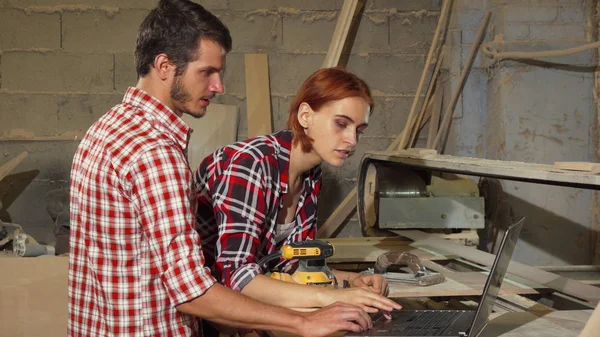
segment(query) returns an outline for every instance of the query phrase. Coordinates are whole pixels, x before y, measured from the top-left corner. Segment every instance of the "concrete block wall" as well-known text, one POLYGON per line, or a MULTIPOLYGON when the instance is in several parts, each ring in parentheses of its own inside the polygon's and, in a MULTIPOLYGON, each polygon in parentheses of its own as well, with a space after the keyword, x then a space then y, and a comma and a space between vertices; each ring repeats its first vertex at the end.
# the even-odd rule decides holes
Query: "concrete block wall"
MULTIPOLYGON (((101 115, 120 100, 125 89, 137 81, 132 58, 137 26, 156 1, 133 0, 0 0, 0 139, 0 162, 7 161, 26 149, 31 154, 15 171, 28 173, 16 184, 0 187, 4 207, 0 211, 0 218, 21 224, 40 241, 52 242, 52 221, 46 210, 45 195, 50 190, 67 187, 71 160, 81 134, 101 115)), ((488 158, 550 163, 559 160, 590 160, 594 149, 588 132, 596 118, 593 102, 591 74, 567 69, 550 69, 505 63, 489 68, 484 58, 478 56, 456 109, 445 153, 488 158), (558 94, 544 95, 554 84, 563 87, 558 94)), ((441 0, 368 0, 347 66, 370 84, 375 96, 376 108, 355 155, 340 169, 324 167, 325 181, 319 208, 319 220, 321 224, 355 185, 358 165, 364 150, 384 150, 403 128, 410 108, 441 7, 441 0)), ((215 102, 239 105, 241 113, 239 139, 246 139, 244 53, 268 53, 274 130, 283 128, 287 120, 287 110, 297 88, 308 75, 319 68, 325 56, 343 0, 208 0, 199 1, 223 20, 233 33, 234 49, 228 56, 224 82, 227 91, 215 102)), ((443 76, 446 104, 454 89, 485 11, 492 10, 495 17, 486 41, 501 33, 506 40, 522 41, 529 48, 553 47, 557 44, 577 44, 588 39, 589 0, 454 0, 443 76), (531 46, 525 42, 532 39, 544 41, 531 46)), ((532 264, 584 263, 591 205, 585 191, 558 192, 519 185, 504 185, 510 192, 514 212, 527 213, 520 205, 536 205, 539 215, 536 224, 528 227, 517 258, 532 264), (568 242, 577 247, 560 253, 553 252, 549 245, 557 239, 562 228, 569 228, 568 242), (569 207, 577 207, 577 217, 562 227, 569 207), (543 214, 542 207, 553 209, 554 214, 543 214), (551 223, 551 229, 544 230, 545 223, 551 223)), ((361 236, 357 221, 353 217, 339 236, 361 236)), ((569 57, 566 62, 588 62, 584 55, 569 57)))
MULTIPOLYGON (((155 6, 156 1, 126 0, 0 0, 0 162, 6 162, 26 149, 30 154, 14 172, 29 172, 26 178, 21 177, 18 188, 14 186, 0 188, 4 205, 0 214, 2 220, 22 224, 28 232, 41 241, 52 243, 52 220, 46 209, 45 195, 50 190, 67 188, 72 157, 80 137, 95 120, 120 100, 125 89, 137 82, 133 61, 133 51, 137 28, 148 11, 155 6)), ((371 84, 377 106, 357 153, 340 169, 325 168, 325 180, 319 218, 322 223, 355 185, 358 163, 365 150, 384 150, 403 128, 418 82, 441 6, 441 0, 411 0, 397 1, 373 0, 367 2, 347 67, 371 84)), ((241 115, 238 139, 245 139, 247 135, 245 99, 244 53, 269 53, 269 60, 274 129, 279 130, 286 124, 289 105, 302 81, 320 66, 326 54, 343 0, 213 0, 199 2, 222 19, 231 30, 234 43, 233 51, 228 55, 225 76, 226 93, 217 98, 215 102, 240 106, 241 115)), ((341 236, 360 236, 357 221, 352 220, 341 236)))
MULTIPOLYGON (((466 86, 454 119, 446 153, 485 158, 551 164, 557 161, 597 161, 595 136, 597 112, 594 96, 594 67, 598 63, 595 51, 542 60, 550 63, 506 61, 493 63, 480 52, 466 86)), ((495 225, 501 228, 509 224, 511 218, 526 216, 526 224, 514 257, 518 260, 531 265, 590 264, 594 247, 593 210, 595 206, 591 191, 572 188, 503 181, 502 188, 506 194, 503 204, 497 206, 501 211, 495 225)), ((505 41, 498 51, 536 51, 562 49, 584 44, 592 40, 593 1, 579 0, 532 0, 518 1, 502 0, 480 1, 459 0, 454 3, 459 8, 463 8, 451 23, 451 30, 459 30, 461 48, 453 48, 449 74, 459 74, 456 64, 462 64, 468 55, 480 21, 472 22, 472 18, 482 17, 485 11, 491 10, 493 14, 486 41, 500 39, 505 41)))

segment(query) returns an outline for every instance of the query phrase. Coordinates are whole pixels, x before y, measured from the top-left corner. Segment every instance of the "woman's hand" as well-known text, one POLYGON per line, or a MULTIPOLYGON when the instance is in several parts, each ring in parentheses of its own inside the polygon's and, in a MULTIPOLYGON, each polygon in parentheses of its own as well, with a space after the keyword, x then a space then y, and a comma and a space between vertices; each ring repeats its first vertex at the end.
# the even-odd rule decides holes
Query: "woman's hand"
MULTIPOLYGON (((389 312, 393 310, 399 310, 403 307, 401 305, 375 292, 371 289, 358 287, 350 287, 352 288, 340 289, 336 289, 328 288, 320 294, 323 296, 323 302, 324 306, 337 302, 337 301, 354 305, 359 307, 368 313, 375 313, 380 310, 384 312, 389 312)), ((358 283, 363 281, 357 280, 358 283)))
POLYGON ((360 274, 356 274, 354 277, 350 276, 349 282, 352 287, 360 288, 364 288, 372 291, 378 294, 385 296, 389 295, 389 288, 388 283, 386 279, 380 275, 376 274, 366 275, 360 274))

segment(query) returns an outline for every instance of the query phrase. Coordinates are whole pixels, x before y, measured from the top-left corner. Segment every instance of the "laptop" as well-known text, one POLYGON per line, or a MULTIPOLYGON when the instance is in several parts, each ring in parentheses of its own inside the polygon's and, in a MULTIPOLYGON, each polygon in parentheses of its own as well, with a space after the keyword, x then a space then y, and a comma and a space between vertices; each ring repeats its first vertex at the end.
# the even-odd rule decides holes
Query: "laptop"
POLYGON ((362 337, 383 336, 391 337, 412 336, 428 337, 435 336, 476 337, 482 332, 487 323, 501 286, 524 222, 524 217, 517 222, 510 226, 504 235, 498 252, 492 266, 484 288, 481 301, 476 311, 470 310, 403 310, 391 312, 392 320, 386 320, 383 316, 374 321, 371 329, 358 333, 349 333, 345 336, 358 336, 362 337))

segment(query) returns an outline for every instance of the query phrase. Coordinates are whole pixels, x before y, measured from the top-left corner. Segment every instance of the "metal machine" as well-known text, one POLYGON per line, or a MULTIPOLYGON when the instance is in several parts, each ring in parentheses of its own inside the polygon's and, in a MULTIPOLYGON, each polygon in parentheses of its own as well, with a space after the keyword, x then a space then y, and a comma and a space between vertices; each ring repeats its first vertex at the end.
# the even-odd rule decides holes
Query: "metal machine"
POLYGON ((483 228, 485 211, 484 206, 484 199, 479 193, 479 189, 476 182, 470 179, 448 174, 444 175, 414 166, 405 165, 397 162, 372 159, 367 152, 361 163, 358 185, 358 214, 362 229, 365 235, 377 235, 378 229, 429 228, 441 229, 458 228, 483 228))

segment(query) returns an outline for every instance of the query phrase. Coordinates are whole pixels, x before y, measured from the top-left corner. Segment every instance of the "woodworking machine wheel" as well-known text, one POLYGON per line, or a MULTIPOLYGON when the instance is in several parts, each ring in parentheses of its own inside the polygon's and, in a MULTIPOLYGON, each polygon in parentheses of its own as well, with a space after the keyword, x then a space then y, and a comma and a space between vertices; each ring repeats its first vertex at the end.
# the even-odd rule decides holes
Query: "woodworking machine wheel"
POLYGON ((358 183, 358 207, 357 209, 359 221, 364 236, 387 236, 396 235, 386 230, 377 228, 379 211, 378 207, 380 198, 415 198, 427 196, 427 186, 431 178, 431 174, 425 171, 417 170, 399 164, 380 162, 363 162, 363 166, 360 171, 360 177, 358 183))

